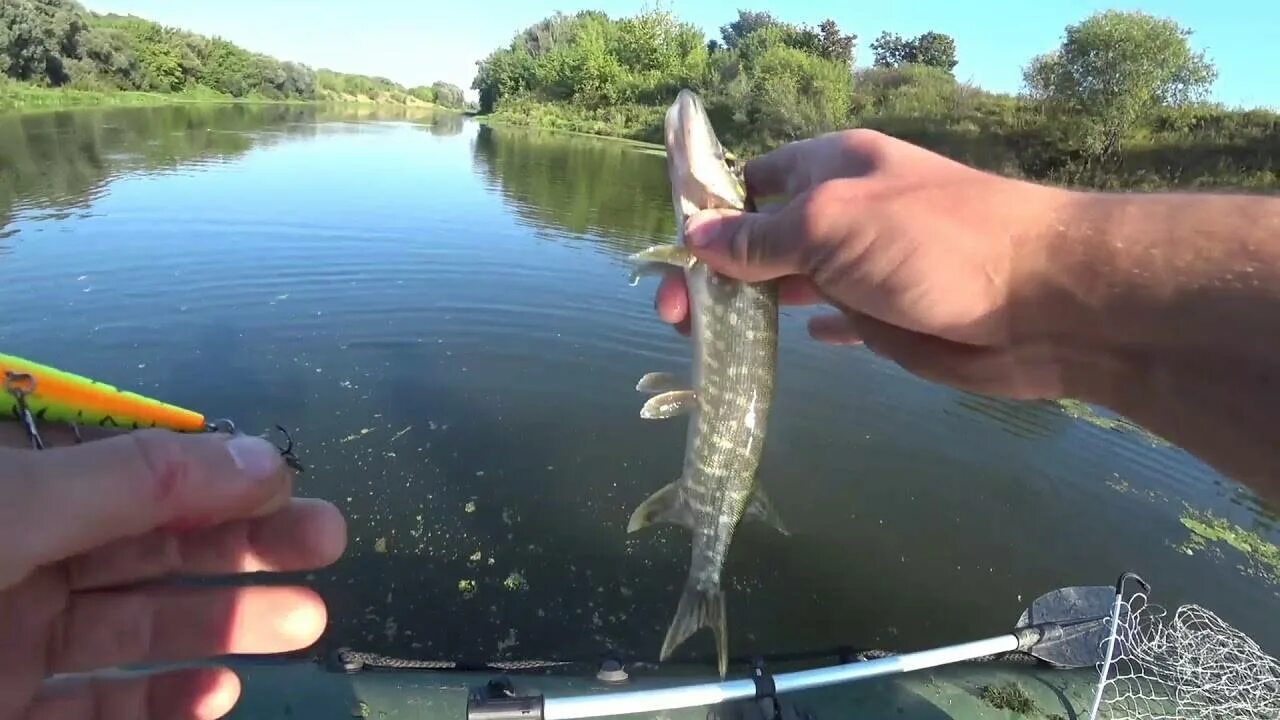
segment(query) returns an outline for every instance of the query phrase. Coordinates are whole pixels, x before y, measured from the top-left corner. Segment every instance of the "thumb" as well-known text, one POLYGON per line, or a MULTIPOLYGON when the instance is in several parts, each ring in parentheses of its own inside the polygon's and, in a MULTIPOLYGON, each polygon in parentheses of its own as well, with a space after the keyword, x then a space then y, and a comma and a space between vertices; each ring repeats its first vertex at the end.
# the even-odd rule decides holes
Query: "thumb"
POLYGON ((748 213, 725 209, 706 210, 689 217, 685 227, 685 241, 693 255, 718 272, 749 282, 767 280, 804 271, 805 249, 798 233, 787 229, 801 227, 795 223, 796 204, 792 203, 773 213, 748 213))
POLYGON ((157 430, 144 430, 72 447, 38 451, 0 450, 0 495, 6 499, 0 507, 0 588, 16 581, 38 566, 66 559, 111 541, 165 527, 186 528, 212 526, 233 519, 263 515, 286 504, 291 493, 291 473, 287 471, 277 449, 263 438, 245 435, 205 434, 188 435, 157 430))

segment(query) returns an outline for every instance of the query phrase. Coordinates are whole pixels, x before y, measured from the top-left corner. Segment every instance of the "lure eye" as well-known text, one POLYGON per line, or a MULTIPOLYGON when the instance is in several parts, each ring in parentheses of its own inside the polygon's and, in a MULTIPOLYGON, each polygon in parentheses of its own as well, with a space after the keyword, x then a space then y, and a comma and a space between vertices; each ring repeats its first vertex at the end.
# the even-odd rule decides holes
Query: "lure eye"
POLYGON ((26 373, 10 371, 6 371, 4 381, 4 390, 12 394, 20 393, 26 395, 34 394, 37 385, 37 381, 33 375, 26 373))

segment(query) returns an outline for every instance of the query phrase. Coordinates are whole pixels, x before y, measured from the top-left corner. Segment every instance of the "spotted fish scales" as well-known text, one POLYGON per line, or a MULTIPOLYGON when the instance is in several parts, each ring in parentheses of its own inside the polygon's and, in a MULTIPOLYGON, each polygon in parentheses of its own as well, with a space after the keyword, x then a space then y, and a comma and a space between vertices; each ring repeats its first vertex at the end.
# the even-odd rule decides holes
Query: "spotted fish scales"
POLYGON ((686 217, 706 208, 745 209, 745 192, 714 132, 699 97, 683 89, 665 116, 666 156, 679 237, 676 244, 653 247, 630 257, 640 275, 674 265, 683 269, 689 294, 693 352, 692 378, 685 384, 669 373, 651 373, 641 378, 636 390, 655 394, 641 409, 641 416, 650 420, 688 416, 688 430, 681 477, 653 494, 633 512, 628 528, 630 533, 657 522, 676 523, 692 531, 691 560, 687 580, 660 654, 662 661, 701 627, 709 627, 715 635, 720 676, 727 673, 728 651, 722 568, 738 524, 746 516, 758 518, 786 533, 780 518, 756 479, 774 391, 778 316, 777 290, 774 282, 746 283, 721 275, 691 257, 685 247, 683 228, 686 217))

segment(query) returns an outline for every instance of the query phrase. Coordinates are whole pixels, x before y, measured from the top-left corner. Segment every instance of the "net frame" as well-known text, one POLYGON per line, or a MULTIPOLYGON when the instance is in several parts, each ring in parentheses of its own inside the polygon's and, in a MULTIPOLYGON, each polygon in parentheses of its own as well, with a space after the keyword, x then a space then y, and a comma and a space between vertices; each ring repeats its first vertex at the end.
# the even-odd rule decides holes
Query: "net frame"
POLYGON ((1257 643, 1206 608, 1193 604, 1181 605, 1171 615, 1160 605, 1149 601, 1150 587, 1138 577, 1127 572, 1117 584, 1117 595, 1107 622, 1108 632, 1100 647, 1099 681, 1088 718, 1094 720, 1274 720, 1280 717, 1280 662, 1263 651, 1257 643), (1125 595, 1125 580, 1134 578, 1142 589, 1125 595))

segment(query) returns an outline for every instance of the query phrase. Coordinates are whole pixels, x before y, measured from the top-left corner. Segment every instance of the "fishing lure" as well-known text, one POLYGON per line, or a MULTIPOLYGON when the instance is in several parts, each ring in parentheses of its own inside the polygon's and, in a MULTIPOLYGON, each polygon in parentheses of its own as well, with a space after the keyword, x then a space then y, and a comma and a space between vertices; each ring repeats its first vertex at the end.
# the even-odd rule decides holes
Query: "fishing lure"
MULTIPOLYGON (((37 421, 70 423, 79 443, 81 425, 124 428, 159 428, 182 432, 236 432, 235 424, 226 418, 210 422, 200 413, 131 392, 88 378, 0 352, 0 373, 3 377, 5 395, 0 395, 0 412, 22 423, 33 448, 44 449, 44 442, 38 431, 37 421)), ((293 453, 293 439, 281 425, 277 427, 288 442, 280 451, 289 466, 302 473, 303 467, 293 453)))

